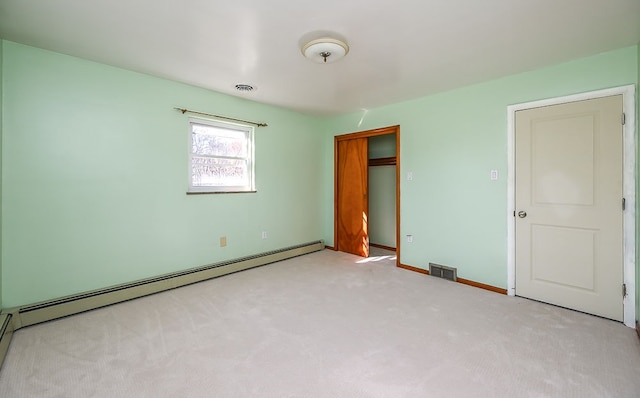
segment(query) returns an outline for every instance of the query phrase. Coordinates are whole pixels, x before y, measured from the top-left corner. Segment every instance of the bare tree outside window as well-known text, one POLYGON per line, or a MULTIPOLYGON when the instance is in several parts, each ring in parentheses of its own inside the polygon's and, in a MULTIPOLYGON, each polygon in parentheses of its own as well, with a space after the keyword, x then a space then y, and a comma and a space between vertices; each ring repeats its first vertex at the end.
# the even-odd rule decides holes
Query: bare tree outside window
POLYGON ((250 191, 254 190, 253 183, 253 131, 251 127, 241 126, 225 123, 193 119, 190 123, 191 130, 190 167, 190 192, 217 192, 250 191))

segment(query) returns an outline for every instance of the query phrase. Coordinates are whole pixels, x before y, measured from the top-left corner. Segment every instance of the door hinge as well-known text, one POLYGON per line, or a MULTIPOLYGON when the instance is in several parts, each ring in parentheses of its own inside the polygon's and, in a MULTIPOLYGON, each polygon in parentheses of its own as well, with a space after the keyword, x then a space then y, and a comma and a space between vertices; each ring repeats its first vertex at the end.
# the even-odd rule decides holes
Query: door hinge
POLYGON ((623 111, 621 119, 622 125, 625 125, 626 121, 626 115, 623 111))
POLYGON ((622 209, 623 211, 626 210, 626 199, 624 198, 622 198, 622 209))
POLYGON ((626 284, 623 284, 622 286, 623 298, 627 296, 627 291, 626 284))

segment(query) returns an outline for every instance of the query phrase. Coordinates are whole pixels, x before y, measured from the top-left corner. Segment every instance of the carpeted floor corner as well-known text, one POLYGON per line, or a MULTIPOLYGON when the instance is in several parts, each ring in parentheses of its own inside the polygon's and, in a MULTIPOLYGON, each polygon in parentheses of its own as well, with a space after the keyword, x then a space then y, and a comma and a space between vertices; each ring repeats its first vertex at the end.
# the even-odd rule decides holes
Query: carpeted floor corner
POLYGON ((634 330, 616 322, 520 298, 514 298, 396 268, 389 252, 367 259, 327 250, 16 331, 0 375, 0 397, 313 397, 629 397, 640 397, 640 342, 634 330))

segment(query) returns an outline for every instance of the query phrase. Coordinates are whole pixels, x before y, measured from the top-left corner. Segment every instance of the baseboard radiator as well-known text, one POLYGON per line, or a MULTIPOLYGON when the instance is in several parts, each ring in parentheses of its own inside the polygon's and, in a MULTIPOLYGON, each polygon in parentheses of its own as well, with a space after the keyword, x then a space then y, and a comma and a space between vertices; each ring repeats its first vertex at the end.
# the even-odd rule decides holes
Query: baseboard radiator
POLYGON ((325 249, 323 240, 308 243, 250 256, 221 262, 177 272, 78 294, 38 303, 5 310, 0 315, 0 366, 1 366, 9 345, 13 332, 21 328, 126 301, 218 277, 307 254, 325 249))
POLYGON ((13 318, 12 314, 0 314, 0 368, 2 364, 5 356, 9 347, 10 342, 14 331, 13 326, 12 318, 13 318))

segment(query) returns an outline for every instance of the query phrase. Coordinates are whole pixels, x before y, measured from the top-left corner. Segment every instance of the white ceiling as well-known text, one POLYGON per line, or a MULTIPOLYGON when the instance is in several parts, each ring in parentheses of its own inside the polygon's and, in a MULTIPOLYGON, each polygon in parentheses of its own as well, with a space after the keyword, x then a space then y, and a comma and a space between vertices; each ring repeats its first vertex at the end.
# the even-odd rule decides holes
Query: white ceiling
POLYGON ((0 38, 186 83, 310 114, 327 115, 373 108, 635 44, 640 43, 640 0, 325 0, 319 1, 295 0, 0 0, 0 38), (303 57, 300 49, 304 39, 318 38, 323 31, 348 41, 351 50, 344 59, 327 65, 313 63, 303 57), (258 89, 250 93, 238 93, 233 86, 239 83, 253 84, 258 89))

